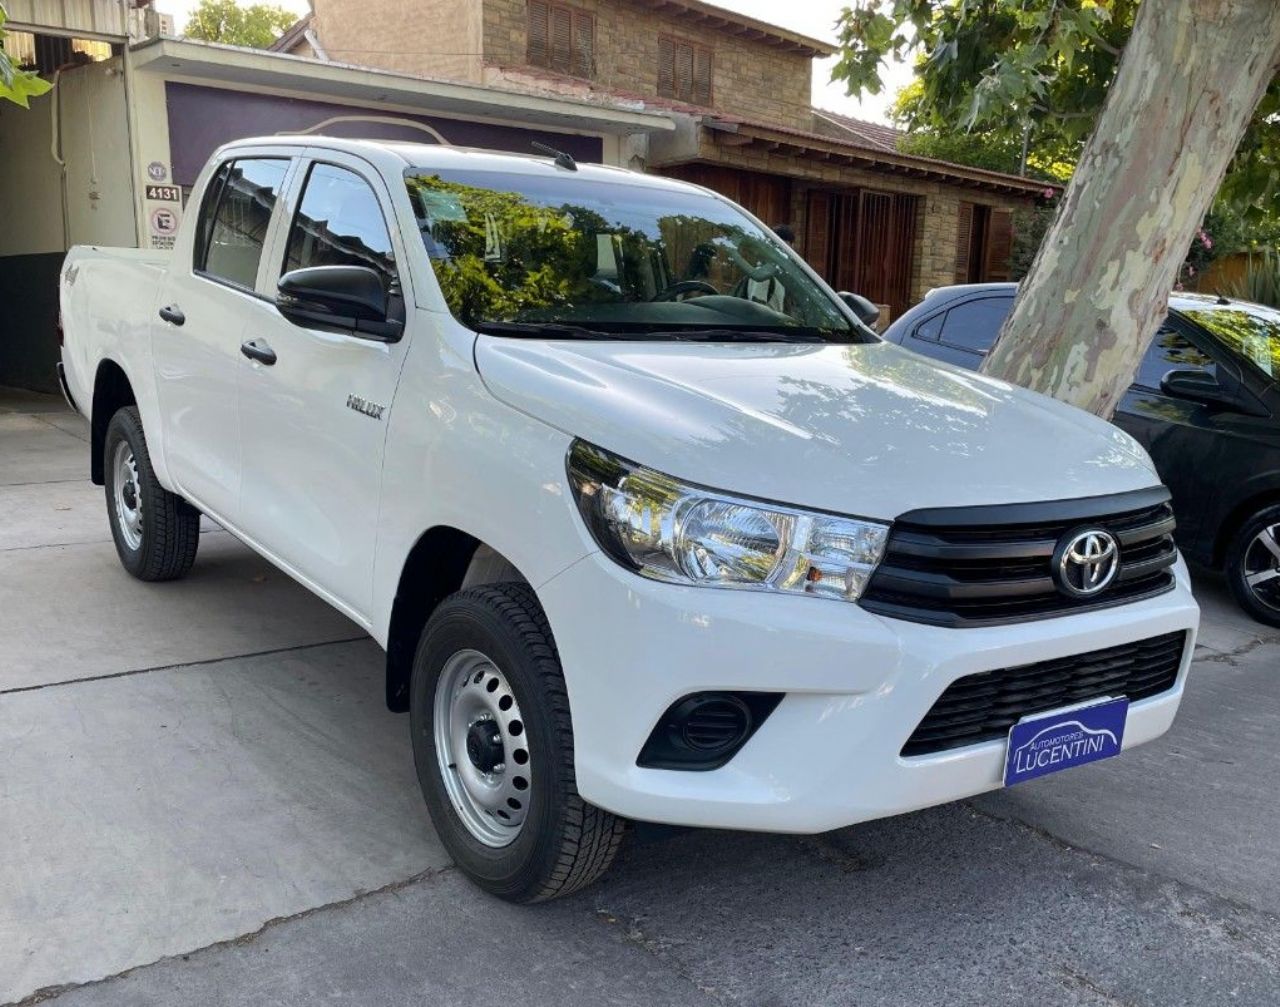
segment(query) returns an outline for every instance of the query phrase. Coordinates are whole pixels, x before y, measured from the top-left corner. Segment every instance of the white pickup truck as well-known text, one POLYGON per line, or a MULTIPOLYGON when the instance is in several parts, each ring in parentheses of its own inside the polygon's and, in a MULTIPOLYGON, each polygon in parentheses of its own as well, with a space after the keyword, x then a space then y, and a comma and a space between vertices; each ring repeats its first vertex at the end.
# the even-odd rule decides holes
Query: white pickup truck
POLYGON ((61 291, 64 390, 92 424, 91 479, 104 486, 109 520, 124 568, 147 581, 182 577, 195 561, 201 511, 366 629, 386 650, 386 702, 408 713, 418 777, 437 830, 458 865, 485 889, 517 902, 561 896, 595 879, 611 862, 629 819, 718 828, 816 832, 960 798, 1117 753, 1168 730, 1180 700, 1199 620, 1164 490, 1143 450, 1118 428, 1044 397, 921 359, 881 341, 858 320, 859 298, 836 294, 772 232, 732 203, 700 187, 608 167, 424 145, 269 137, 220 148, 200 176, 172 253, 76 247, 66 258, 61 291))

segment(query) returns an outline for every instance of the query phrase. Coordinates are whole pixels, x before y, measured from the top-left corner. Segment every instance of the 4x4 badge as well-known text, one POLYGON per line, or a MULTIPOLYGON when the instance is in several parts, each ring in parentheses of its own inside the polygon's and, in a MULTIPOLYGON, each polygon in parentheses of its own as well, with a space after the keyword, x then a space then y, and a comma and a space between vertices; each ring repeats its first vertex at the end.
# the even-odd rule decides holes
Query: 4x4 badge
POLYGON ((385 406, 371 402, 356 394, 349 394, 346 402, 347 407, 376 420, 381 419, 385 406))

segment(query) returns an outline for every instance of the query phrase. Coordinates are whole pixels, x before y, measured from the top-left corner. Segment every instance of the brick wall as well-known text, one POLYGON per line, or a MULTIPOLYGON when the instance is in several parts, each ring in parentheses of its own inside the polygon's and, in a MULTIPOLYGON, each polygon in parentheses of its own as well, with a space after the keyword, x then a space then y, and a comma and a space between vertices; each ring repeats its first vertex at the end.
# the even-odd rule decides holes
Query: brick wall
POLYGON ((330 60, 385 69, 425 77, 478 82, 482 79, 482 0, 314 0, 314 29, 330 60))
MULTIPOLYGON (((645 97, 657 97, 658 37, 664 34, 710 48, 713 53, 713 108, 717 111, 771 123, 808 128, 812 62, 807 56, 781 52, 763 43, 734 38, 729 34, 691 26, 677 15, 661 15, 622 0, 573 0, 575 7, 595 14, 596 75, 592 83, 599 90, 624 92, 645 97)), ((485 64, 515 68, 526 62, 527 0, 483 0, 483 44, 485 64)), ((577 89, 566 81, 566 94, 577 89)))

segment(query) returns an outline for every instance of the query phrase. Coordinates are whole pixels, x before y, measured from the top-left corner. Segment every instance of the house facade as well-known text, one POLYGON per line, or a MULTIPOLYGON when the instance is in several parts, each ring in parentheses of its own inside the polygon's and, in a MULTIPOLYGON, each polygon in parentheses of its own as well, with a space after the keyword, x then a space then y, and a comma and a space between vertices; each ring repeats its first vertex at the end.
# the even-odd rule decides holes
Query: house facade
POLYGON ((1046 187, 1040 182, 905 154, 897 149, 895 131, 811 107, 813 60, 836 52, 831 44, 696 0, 313 0, 313 11, 277 44, 290 53, 377 66, 412 75, 447 76, 519 92, 555 95, 665 110, 677 128, 632 146, 630 166, 703 184, 734 199, 771 226, 788 225, 796 232, 798 250, 834 287, 856 291, 883 305, 882 324, 941 284, 1007 279, 1014 209, 1034 203, 1046 187))
POLYGON ((153 11, 141 11, 129 0, 96 0, 92 3, 50 3, 45 0, 6 0, 12 16, 4 47, 18 62, 56 82, 54 89, 24 109, 5 102, 0 109, 0 150, 4 151, 7 182, 0 191, 0 299, 7 307, 0 321, 0 384, 55 391, 58 350, 58 276, 66 250, 76 244, 100 244, 163 250, 171 247, 192 186, 203 163, 219 144, 252 135, 323 133, 530 152, 533 142, 552 144, 582 160, 621 165, 630 162, 632 148, 651 133, 674 131, 672 120, 660 110, 552 93, 518 92, 471 81, 435 78, 168 37, 153 11))

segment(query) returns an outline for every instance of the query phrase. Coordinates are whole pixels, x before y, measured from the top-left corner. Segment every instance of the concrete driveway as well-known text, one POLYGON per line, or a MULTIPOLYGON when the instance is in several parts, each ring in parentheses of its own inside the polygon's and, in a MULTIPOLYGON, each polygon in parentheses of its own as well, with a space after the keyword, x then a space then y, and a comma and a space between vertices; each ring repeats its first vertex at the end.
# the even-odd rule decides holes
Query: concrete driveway
POLYGON ((135 1004, 353 1003, 469 1004, 1267 1004, 1280 1003, 1280 635, 1246 621, 1210 581, 1202 586, 1207 621, 1182 716, 1169 736, 1123 757, 969 802, 808 838, 700 832, 637 835, 604 883, 568 901, 518 910, 480 895, 451 869, 419 801, 405 722, 382 707, 382 652, 356 628, 213 525, 205 527, 194 572, 174 585, 140 585, 118 568, 99 489, 87 483, 87 428, 54 398, 0 393, 0 1003, 135 1004))

